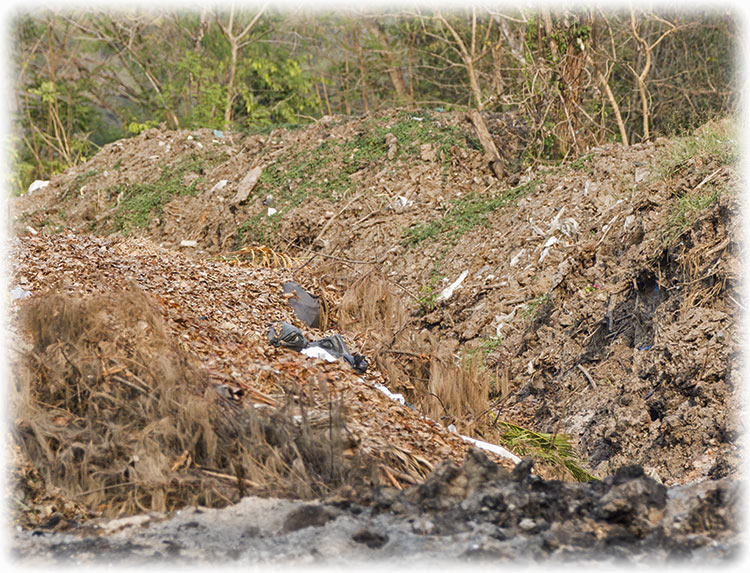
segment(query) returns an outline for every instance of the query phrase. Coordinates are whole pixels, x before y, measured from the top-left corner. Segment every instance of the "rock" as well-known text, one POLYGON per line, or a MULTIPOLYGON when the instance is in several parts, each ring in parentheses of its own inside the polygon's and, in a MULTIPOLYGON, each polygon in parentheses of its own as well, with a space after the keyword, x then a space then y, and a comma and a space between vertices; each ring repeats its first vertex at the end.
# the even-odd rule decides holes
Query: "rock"
POLYGON ((388 542, 389 538, 387 534, 381 534, 367 529, 363 529, 352 535, 352 540, 357 543, 361 543, 372 549, 380 549, 388 542))
POLYGON ((333 520, 337 517, 334 513, 320 505, 304 505, 291 511, 285 519, 283 526, 283 531, 288 532, 300 530, 309 527, 320 527, 333 520))
POLYGON ((263 171, 263 166, 256 166, 248 172, 238 185, 236 196, 232 200, 232 204, 239 204, 246 200, 257 183, 259 178, 263 171))

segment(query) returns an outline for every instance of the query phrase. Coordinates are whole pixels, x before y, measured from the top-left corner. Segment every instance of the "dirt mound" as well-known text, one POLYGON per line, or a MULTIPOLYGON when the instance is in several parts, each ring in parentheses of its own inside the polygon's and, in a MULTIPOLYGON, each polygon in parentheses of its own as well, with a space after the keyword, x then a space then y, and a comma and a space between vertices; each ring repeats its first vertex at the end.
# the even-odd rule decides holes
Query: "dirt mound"
POLYGON ((687 138, 630 146, 604 146, 554 166, 523 167, 523 125, 518 121, 485 116, 510 173, 505 181, 495 178, 470 123, 463 114, 394 111, 366 118, 326 118, 307 128, 252 136, 157 129, 110 145, 89 162, 53 179, 49 186, 15 202, 17 262, 13 282, 36 293, 107 293, 110 285, 133 280, 153 298, 176 345, 198 359, 210 383, 243 390, 247 398, 284 404, 287 396, 313 400, 305 407, 330 420, 331 395, 347 404, 344 426, 360 451, 384 456, 378 479, 403 485, 422 479, 438 459, 460 460, 468 445, 446 427, 541 458, 555 444, 578 449, 584 461, 580 474, 557 467, 557 477, 612 474, 621 466, 638 464, 667 485, 736 475, 738 466, 739 352, 737 328, 739 275, 737 142, 729 121, 711 123, 687 138), (281 284, 290 278, 308 287, 326 304, 326 326, 343 334, 349 346, 367 354, 375 366, 360 383, 355 373, 267 347, 264 328, 275 319, 300 325, 282 295, 281 284), (402 393, 410 407, 396 409, 374 384, 402 393), (276 268, 249 267, 248 258, 276 268))
MULTIPOLYGON (((193 503, 220 507, 250 492, 308 498, 348 485, 385 483, 400 487, 420 481, 441 459, 461 460, 471 444, 383 393, 385 379, 374 368, 361 376, 343 361, 331 364, 268 344, 267 326, 278 319, 300 326, 311 340, 318 336, 298 320, 282 289, 289 271, 198 260, 155 247, 147 241, 100 238, 67 232, 51 237, 29 237, 13 241, 14 282, 32 294, 13 303, 18 311, 13 340, 19 354, 13 365, 14 433, 34 471, 65 499, 75 499, 89 511, 107 515, 178 507, 193 503), (123 292, 113 285, 131 285, 123 292)), ((26 517, 33 525, 51 515, 28 511, 26 517)), ((67 504, 67 512, 80 512, 80 505, 67 504)), ((44 502, 44 491, 29 492, 44 502)), ((28 467, 20 480, 34 473, 28 467)), ((497 463, 512 464, 498 456, 497 463)), ((33 507, 31 496, 23 502, 33 507)))

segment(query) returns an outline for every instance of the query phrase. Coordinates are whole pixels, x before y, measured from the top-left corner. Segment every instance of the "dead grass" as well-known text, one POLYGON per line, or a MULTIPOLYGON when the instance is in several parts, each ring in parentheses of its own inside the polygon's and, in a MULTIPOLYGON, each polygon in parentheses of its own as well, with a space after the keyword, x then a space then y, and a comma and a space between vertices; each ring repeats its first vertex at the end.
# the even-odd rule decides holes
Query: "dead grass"
POLYGON ((339 319, 340 327, 361 339, 363 352, 373 357, 379 369, 393 386, 390 390, 402 392, 424 415, 447 424, 454 423, 464 431, 469 431, 475 417, 487 407, 491 376, 475 361, 458 359, 455 355, 455 347, 450 342, 441 340, 426 330, 418 331, 410 327, 412 318, 401 297, 394 293, 394 285, 375 271, 371 271, 356 281, 343 297, 339 319))
POLYGON ((45 481, 59 488, 67 496, 108 516, 170 510, 189 504, 220 507, 236 501, 249 491, 308 498, 365 477, 365 463, 356 456, 343 457, 343 450, 349 447, 343 405, 331 401, 326 420, 311 420, 307 413, 305 392, 292 393, 287 404, 267 414, 221 397, 198 364, 169 338, 159 311, 136 286, 127 291, 86 297, 53 295, 31 298, 21 309, 19 326, 30 346, 20 355, 11 388, 15 427, 12 435, 45 481))

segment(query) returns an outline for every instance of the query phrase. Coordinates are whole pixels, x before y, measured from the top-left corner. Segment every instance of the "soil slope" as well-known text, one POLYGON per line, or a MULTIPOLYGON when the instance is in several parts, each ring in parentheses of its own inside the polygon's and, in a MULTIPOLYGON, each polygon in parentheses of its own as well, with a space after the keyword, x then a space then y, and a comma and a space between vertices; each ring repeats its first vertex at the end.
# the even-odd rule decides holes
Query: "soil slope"
MULTIPOLYGON (((740 364, 738 331, 740 258, 737 147, 729 121, 711 123, 689 137, 631 146, 606 146, 554 166, 523 168, 524 129, 514 115, 485 116, 509 175, 501 181, 494 176, 471 125, 462 114, 395 111, 368 118, 327 118, 307 128, 258 135, 154 129, 104 147, 96 157, 14 202, 13 285, 33 295, 14 301, 17 406, 21 408, 19 472, 30 499, 47 500, 48 514, 27 512, 25 518, 38 525, 56 511, 68 519, 104 502, 103 511, 168 510, 189 502, 220 506, 253 491, 309 498, 328 494, 347 484, 416 488, 443 459, 461 463, 470 446, 459 434, 503 446, 520 457, 531 454, 538 475, 566 480, 605 478, 625 466, 642 466, 649 478, 669 486, 737 476, 739 461, 740 364), (124 447, 120 477, 85 481, 46 466, 57 455, 95 457, 108 447, 77 453, 72 444, 95 430, 89 405, 102 385, 143 383, 141 389, 116 395, 125 401, 138 397, 136 414, 167 407, 141 397, 173 392, 160 386, 164 371, 133 366, 164 349, 188 371, 184 397, 210 403, 211 420, 233 420, 214 435, 205 426, 192 442, 157 433, 171 447, 163 458, 148 457, 160 470, 133 463, 149 452, 124 447), (328 364, 267 344, 267 325, 279 319, 297 325, 310 340, 341 332, 350 350, 365 354, 371 365, 363 376, 343 362, 328 364), (280 287, 289 279, 301 284, 322 302, 322 328, 313 329, 296 318, 280 287), (77 494, 132 481, 154 474, 163 492, 149 495, 146 481, 116 500, 91 494, 84 509, 70 503, 70 486, 77 494), (109 332, 104 343, 77 337, 70 318, 52 333, 39 325, 58 312, 109 332), (269 448, 247 451, 258 435, 232 430, 249 414, 269 448), (215 494, 196 494, 196 484, 211 479, 215 494), (406 406, 387 398, 383 389, 404 395, 406 406), (268 433, 280 424, 290 429, 284 438, 268 433), (309 445, 323 438, 326 454, 309 445)), ((200 422, 173 412, 168 414, 194 432, 200 422)), ((494 461, 511 469, 511 461, 495 455, 494 461)))

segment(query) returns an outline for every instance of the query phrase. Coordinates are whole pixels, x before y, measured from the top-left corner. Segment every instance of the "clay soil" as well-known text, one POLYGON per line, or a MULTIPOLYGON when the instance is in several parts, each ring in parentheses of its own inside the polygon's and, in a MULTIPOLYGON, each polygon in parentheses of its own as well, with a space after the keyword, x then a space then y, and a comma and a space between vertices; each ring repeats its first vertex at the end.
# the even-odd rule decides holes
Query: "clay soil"
MULTIPOLYGON (((152 344, 155 336, 197 377, 185 391, 199 400, 235 402, 210 411, 216 420, 249 409, 268 420, 272 410, 334 426, 334 403, 343 405, 339 439, 328 431, 331 459, 346 459, 337 475, 314 466, 301 444, 293 455, 265 435, 271 449, 242 458, 252 475, 237 474, 236 453, 197 461, 210 447, 207 435, 179 445, 165 472, 183 485, 166 486, 162 497, 137 492, 117 500, 117 508, 169 510, 188 503, 235 503, 245 492, 279 494, 262 478, 272 450, 282 462, 272 470, 286 479, 283 494, 300 499, 328 495, 344 483, 407 488, 422 482, 443 460, 461 464, 471 446, 456 433, 503 446, 520 457, 531 455, 537 475, 573 482, 581 475, 508 433, 513 427, 568 440, 579 469, 601 480, 625 466, 641 466, 648 477, 668 487, 738 476, 741 422, 739 175, 728 121, 707 125, 690 137, 629 146, 603 146, 555 165, 524 167, 525 131, 513 115, 484 117, 506 166, 507 177, 496 179, 465 115, 398 111, 367 118, 326 118, 309 127, 253 135, 157 129, 106 146, 91 160, 53 178, 48 186, 13 201, 12 282, 32 295, 12 302, 15 389, 27 420, 18 427, 17 478, 26 484, 28 509, 33 498, 53 509, 20 512, 25 525, 38 526, 53 513, 103 515, 112 499, 92 496, 82 508, 65 486, 78 482, 44 467, 56 427, 71 441, 90 412, 69 407, 73 390, 62 388, 84 368, 65 349, 97 354, 101 363, 88 374, 109 385, 118 371, 146 379, 148 372, 127 365, 128 342, 109 334, 104 342, 46 338, 34 315, 65 307, 101 317, 80 302, 95 297, 104 308, 133 304, 130 318, 110 312, 104 322, 152 344), (296 324, 310 340, 341 332, 350 350, 365 354, 371 366, 363 376, 342 361, 329 365, 268 344, 266 329, 276 319, 296 324), (313 329, 296 318, 280 288, 284 280, 296 280, 323 302, 322 328, 313 329), (54 363, 69 370, 41 400, 39 372, 54 363), (195 480, 212 480, 215 496, 195 497, 195 480), (403 395, 407 406, 390 400, 378 387, 403 395), (245 178, 255 166, 263 171, 256 183, 245 178)), ((216 431, 215 440, 238 440, 237 433, 216 431)), ((489 453, 493 462, 512 470, 510 460, 489 453)), ((139 394, 159 390, 147 381, 139 394)))

